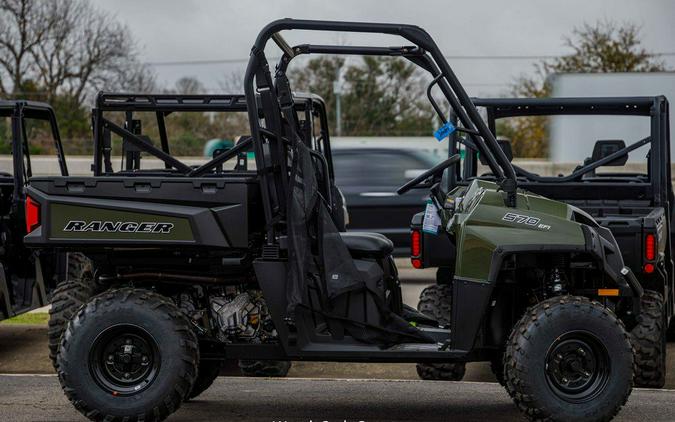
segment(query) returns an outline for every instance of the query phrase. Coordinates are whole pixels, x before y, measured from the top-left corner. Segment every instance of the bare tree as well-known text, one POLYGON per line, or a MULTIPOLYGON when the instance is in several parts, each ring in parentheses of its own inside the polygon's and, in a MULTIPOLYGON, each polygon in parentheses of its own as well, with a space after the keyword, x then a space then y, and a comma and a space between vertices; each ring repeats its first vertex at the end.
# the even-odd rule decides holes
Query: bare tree
POLYGON ((244 75, 242 71, 231 71, 230 73, 226 74, 223 79, 218 82, 219 87, 223 93, 228 94, 238 94, 243 93, 244 89, 243 85, 244 75))
POLYGON ((178 94, 190 95, 193 94, 202 94, 205 92, 205 88, 201 82, 197 78, 185 76, 176 81, 175 87, 171 92, 178 94))
POLYGON ((120 67, 115 79, 107 84, 106 89, 112 90, 142 93, 151 93, 157 89, 156 75, 154 71, 145 64, 138 61, 138 59, 129 60, 120 67))
POLYGON ((0 74, 0 93, 7 94, 20 92, 31 62, 30 57, 30 51, 42 42, 52 28, 53 22, 46 14, 44 4, 29 0, 0 0, 0 69, 11 84, 10 89, 3 80, 4 75, 0 74))
MULTIPOLYGON (((128 28, 110 15, 96 8, 84 0, 0 0, 0 66, 11 80, 13 93, 20 91, 23 81, 32 80, 45 93, 44 97, 51 101, 58 95, 65 95, 81 105, 94 92, 101 89, 147 89, 154 86, 154 74, 138 61, 138 50, 128 28)), ((9 90, 5 87, 0 86, 5 93, 9 90)))
POLYGON ((31 50, 32 56, 39 73, 39 81, 51 97, 60 94, 68 95, 81 104, 90 92, 121 84, 129 75, 134 79, 138 79, 137 49, 128 29, 109 15, 98 10, 82 0, 62 0, 43 4, 49 11, 50 18, 58 22, 48 34, 44 41, 31 50))

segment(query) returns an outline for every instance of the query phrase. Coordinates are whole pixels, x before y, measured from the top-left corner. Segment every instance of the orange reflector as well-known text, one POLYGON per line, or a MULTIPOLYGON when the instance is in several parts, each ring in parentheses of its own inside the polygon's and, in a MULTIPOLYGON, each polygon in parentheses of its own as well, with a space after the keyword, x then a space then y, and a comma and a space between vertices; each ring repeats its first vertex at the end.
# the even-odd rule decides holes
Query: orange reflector
POLYGON ((654 272, 655 271, 655 267, 653 264, 649 263, 648 263, 644 265, 643 270, 646 273, 650 274, 654 272))
POLYGON ((598 296, 619 296, 619 289, 598 289, 598 296))

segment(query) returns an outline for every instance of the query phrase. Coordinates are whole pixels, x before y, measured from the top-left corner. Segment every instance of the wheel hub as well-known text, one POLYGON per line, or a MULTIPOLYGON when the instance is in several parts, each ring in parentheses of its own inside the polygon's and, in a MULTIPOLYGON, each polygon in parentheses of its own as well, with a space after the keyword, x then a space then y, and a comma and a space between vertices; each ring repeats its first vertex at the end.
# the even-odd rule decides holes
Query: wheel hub
POLYGON ((128 325, 111 328, 101 333, 94 343, 90 355, 90 367, 95 378, 100 385, 114 395, 127 395, 134 394, 146 388, 155 378, 158 372, 160 360, 158 348, 154 339, 149 333, 139 327, 128 325))
POLYGON ((567 401, 578 403, 590 400, 597 396, 606 385, 609 374, 609 358, 605 348, 599 340, 590 334, 581 332, 572 332, 558 338, 549 350, 546 362, 546 372, 547 380, 553 391, 560 397, 567 401))

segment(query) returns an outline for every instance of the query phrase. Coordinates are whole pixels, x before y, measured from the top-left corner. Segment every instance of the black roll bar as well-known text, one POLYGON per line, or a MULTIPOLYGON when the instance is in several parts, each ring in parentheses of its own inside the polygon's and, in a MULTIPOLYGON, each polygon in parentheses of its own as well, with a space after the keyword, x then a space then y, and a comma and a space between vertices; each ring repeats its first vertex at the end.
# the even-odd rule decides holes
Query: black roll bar
MULTIPOLYGON (((256 149, 262 149, 260 122, 250 113, 256 97, 255 79, 261 89, 260 79, 265 79, 265 84, 270 80, 269 67, 264 51, 268 41, 272 39, 280 46, 285 53, 276 72, 284 72, 289 61, 297 55, 315 53, 403 56, 430 72, 435 77, 441 75, 439 86, 477 146, 480 152, 484 154, 501 187, 507 194, 507 204, 515 207, 517 181, 515 172, 493 135, 483 120, 434 41, 426 31, 414 25, 377 23, 324 21, 281 19, 270 23, 261 30, 254 44, 246 71, 244 83, 246 97, 249 108, 251 132, 256 144, 256 149), (280 30, 297 30, 375 33, 398 35, 413 43, 414 47, 357 47, 302 44, 288 51, 287 44, 280 35, 280 30)), ((271 200, 264 195, 265 214, 268 222, 272 221, 271 200)), ((269 178, 261 173, 261 182, 264 193, 269 193, 269 178)), ((264 162, 259 162, 259 167, 264 166, 264 162)), ((264 90, 272 88, 263 85, 264 90)), ((256 157, 265 160, 258 153, 256 157)))
POLYGON ((13 166, 15 174, 12 201, 13 207, 17 206, 24 196, 24 187, 27 182, 27 178, 32 176, 30 155, 25 120, 38 120, 48 122, 53 139, 60 171, 62 176, 68 176, 69 174, 56 117, 54 110, 49 104, 34 101, 18 100, 12 100, 8 101, 0 100, 0 117, 11 117, 11 128, 13 137, 11 141, 13 166), (24 156, 26 161, 24 166, 24 156))
POLYGON ((172 156, 146 142, 137 135, 104 118, 101 120, 104 128, 108 129, 112 132, 122 137, 140 149, 153 155, 185 174, 189 174, 192 170, 191 168, 172 156))
POLYGON ((201 166, 196 168, 187 174, 188 177, 198 177, 208 172, 217 166, 229 160, 239 153, 247 150, 251 146, 253 142, 252 138, 247 137, 236 144, 234 147, 227 150, 201 166))

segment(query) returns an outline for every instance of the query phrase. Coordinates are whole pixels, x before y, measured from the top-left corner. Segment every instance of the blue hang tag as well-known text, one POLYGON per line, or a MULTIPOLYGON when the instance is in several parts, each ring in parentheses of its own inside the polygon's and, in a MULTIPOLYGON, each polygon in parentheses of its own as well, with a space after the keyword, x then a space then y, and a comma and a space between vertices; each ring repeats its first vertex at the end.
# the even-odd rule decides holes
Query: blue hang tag
POLYGON ((452 124, 453 123, 447 122, 434 132, 434 137, 440 142, 441 142, 446 138, 452 134, 456 129, 456 127, 452 124))

